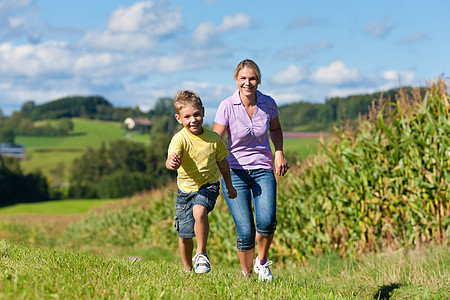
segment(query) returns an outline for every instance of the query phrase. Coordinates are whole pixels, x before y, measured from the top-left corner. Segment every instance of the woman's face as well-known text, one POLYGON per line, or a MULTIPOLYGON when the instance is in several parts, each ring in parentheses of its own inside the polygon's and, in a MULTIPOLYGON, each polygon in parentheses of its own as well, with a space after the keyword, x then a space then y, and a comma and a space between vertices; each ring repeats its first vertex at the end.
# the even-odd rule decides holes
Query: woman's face
POLYGON ((258 80, 255 72, 252 68, 245 67, 244 68, 240 70, 236 78, 236 83, 237 83, 240 94, 244 96, 251 96, 256 94, 256 92, 258 85, 258 80))

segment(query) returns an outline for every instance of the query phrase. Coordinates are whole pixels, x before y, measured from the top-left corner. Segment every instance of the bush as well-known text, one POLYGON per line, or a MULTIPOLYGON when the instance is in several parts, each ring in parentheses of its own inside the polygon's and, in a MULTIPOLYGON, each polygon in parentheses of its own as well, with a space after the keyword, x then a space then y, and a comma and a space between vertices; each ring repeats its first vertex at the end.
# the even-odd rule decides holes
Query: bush
POLYGON ((144 174, 137 172, 132 172, 120 171, 113 174, 102 177, 97 187, 97 195, 101 198, 117 198, 121 197, 130 196, 137 192, 143 191, 145 189, 149 186, 149 180, 145 178, 144 174))

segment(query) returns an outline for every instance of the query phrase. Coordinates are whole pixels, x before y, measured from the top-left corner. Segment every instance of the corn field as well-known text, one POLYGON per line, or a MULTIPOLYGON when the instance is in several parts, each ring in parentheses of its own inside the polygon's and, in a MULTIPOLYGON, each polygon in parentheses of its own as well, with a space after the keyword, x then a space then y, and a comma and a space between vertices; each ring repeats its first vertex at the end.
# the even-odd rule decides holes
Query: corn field
MULTIPOLYGON (((419 89, 410 94, 400 92, 396 99, 379 99, 373 103, 368 116, 360 119, 357 126, 347 126, 335 131, 334 137, 322 143, 317 155, 311 156, 298 168, 279 180, 278 188, 277 213, 278 226, 269 256, 278 262, 301 263, 310 255, 336 253, 345 256, 431 243, 446 244, 449 235, 450 187, 450 107, 445 83, 440 79, 428 88, 425 95, 421 95, 419 89)), ((169 187, 158 197, 151 193, 134 196, 132 204, 104 215, 93 216, 71 227, 63 240, 66 245, 103 244, 133 247, 154 246, 173 251, 178 248, 178 238, 173 226, 174 205, 176 197, 176 186, 169 187)), ((215 209, 210 215, 210 229, 208 248, 215 260, 236 263, 235 232, 233 221, 223 199, 219 198, 215 209)))
POLYGON ((428 88, 423 97, 418 89, 411 96, 400 92, 394 101, 380 99, 372 105, 368 116, 360 121, 356 128, 347 127, 343 130, 336 130, 334 138, 328 145, 323 143, 319 154, 306 161, 300 172, 290 176, 279 189, 279 230, 276 236, 277 251, 280 256, 301 259, 308 253, 326 253, 337 251, 342 255, 376 251, 387 248, 396 249, 400 247, 430 243, 446 243, 449 234, 450 188, 450 120, 446 86, 440 79, 428 88))

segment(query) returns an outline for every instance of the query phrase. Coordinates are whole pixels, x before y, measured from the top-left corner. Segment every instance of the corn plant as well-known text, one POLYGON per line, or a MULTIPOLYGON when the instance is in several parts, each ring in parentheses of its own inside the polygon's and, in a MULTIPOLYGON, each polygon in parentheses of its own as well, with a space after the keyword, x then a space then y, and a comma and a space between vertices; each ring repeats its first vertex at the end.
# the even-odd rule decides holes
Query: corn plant
POLYGON ((394 248, 431 242, 446 243, 449 232, 450 190, 450 126, 449 105, 444 82, 440 80, 430 86, 423 98, 419 93, 411 95, 400 93, 395 101, 382 101, 382 105, 374 105, 369 116, 360 122, 356 129, 336 130, 334 141, 321 147, 320 153, 306 161, 301 172, 291 176, 285 182, 279 195, 279 217, 281 230, 276 236, 277 251, 280 256, 290 255, 302 259, 309 253, 338 251, 343 255, 350 253, 360 253, 387 248, 394 248))

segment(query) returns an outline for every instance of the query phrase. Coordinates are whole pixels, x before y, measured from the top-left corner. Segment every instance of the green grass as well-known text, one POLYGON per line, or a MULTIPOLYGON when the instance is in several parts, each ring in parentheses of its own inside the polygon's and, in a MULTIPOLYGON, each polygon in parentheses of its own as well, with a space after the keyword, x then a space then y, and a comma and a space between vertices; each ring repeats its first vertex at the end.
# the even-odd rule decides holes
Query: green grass
POLYGON ((74 118, 72 120, 74 124, 74 129, 70 136, 66 137, 31 137, 19 136, 16 138, 16 142, 25 145, 26 149, 47 148, 83 149, 87 147, 91 147, 96 148, 100 146, 102 142, 109 142, 117 139, 121 139, 125 138, 126 130, 123 129, 120 122, 116 122, 93 120, 74 118))
POLYGON ((250 280, 245 280, 240 273, 238 266, 228 266, 212 265, 212 272, 204 275, 178 273, 182 265, 174 258, 171 262, 146 259, 140 261, 130 257, 112 258, 90 252, 32 248, 0 239, 0 299, 47 299, 51 298, 76 299, 196 299, 385 299, 445 299, 450 291, 448 286, 449 274, 449 260, 448 251, 442 256, 443 249, 431 249, 425 252, 395 253, 368 257, 362 260, 343 260, 332 257, 311 260, 310 265, 274 267, 275 280, 270 283, 257 281, 255 274, 250 280))
POLYGON ((36 137, 20 136, 16 137, 16 142, 25 145, 28 159, 21 162, 21 167, 24 173, 28 173, 39 170, 50 179, 51 183, 61 183, 68 182, 70 170, 73 160, 81 156, 87 147, 98 148, 103 142, 107 144, 112 141, 119 139, 124 139, 127 131, 120 127, 121 122, 113 122, 83 119, 76 118, 72 120, 74 124, 74 130, 70 136, 64 137, 36 137), (62 174, 57 173, 58 170, 63 170, 62 174))
POLYGON ((313 154, 317 152, 319 142, 319 138, 294 138, 292 139, 284 139, 284 146, 283 144, 284 151, 289 152, 296 152, 300 159, 305 159, 308 155, 313 154))
POLYGON ((130 133, 130 140, 135 141, 142 142, 146 144, 150 144, 150 135, 148 134, 134 133, 130 133))
POLYGON ((118 201, 116 200, 104 200, 106 199, 99 200, 73 199, 71 200, 51 201, 35 203, 29 203, 17 204, 1 208, 0 209, 0 215, 21 214, 75 214, 87 212, 91 210, 92 208, 102 206, 108 203, 113 203, 118 201))
MULTIPOLYGON (((21 162, 21 167, 25 174, 39 170, 49 179, 50 184, 68 183, 73 160, 81 156, 87 147, 98 148, 103 142, 107 144, 114 140, 127 138, 127 133, 130 140, 150 144, 150 137, 148 134, 130 133, 122 128, 120 122, 113 122, 75 118, 72 120, 74 124, 74 130, 70 136, 66 137, 38 137, 20 136, 16 137, 16 142, 25 145, 28 159, 21 162)), ((286 152, 294 153, 295 152, 300 160, 317 151, 319 138, 298 138, 296 139, 285 139, 284 144, 284 148, 286 152)))

